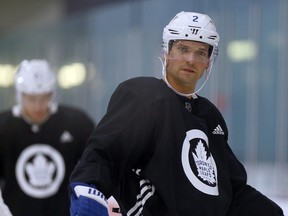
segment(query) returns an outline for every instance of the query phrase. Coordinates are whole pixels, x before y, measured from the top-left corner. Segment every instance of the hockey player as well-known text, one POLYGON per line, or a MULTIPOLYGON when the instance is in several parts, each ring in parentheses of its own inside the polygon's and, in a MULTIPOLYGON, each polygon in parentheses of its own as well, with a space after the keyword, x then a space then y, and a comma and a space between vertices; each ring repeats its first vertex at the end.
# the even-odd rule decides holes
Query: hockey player
POLYGON ((29 61, 26 60, 21 63, 16 73, 15 80, 17 103, 13 108, 0 114, 0 179, 4 179, 4 185, 2 189, 4 199, 14 216, 69 216, 69 197, 67 188, 69 177, 72 171, 79 159, 89 136, 92 132, 95 126, 93 120, 88 117, 83 111, 70 107, 58 105, 55 99, 56 89, 56 78, 47 61, 38 59, 29 61))
POLYGON ((189 215, 198 216, 279 216, 283 215, 281 208, 269 199, 247 184, 247 177, 244 167, 237 159, 228 145, 228 132, 224 119, 216 107, 208 100, 198 95, 198 91, 202 88, 207 80, 218 51, 219 36, 213 23, 209 16, 192 12, 179 12, 163 30, 163 79, 146 77, 138 78, 133 78, 120 84, 111 97, 107 112, 94 131, 90 138, 79 163, 75 168, 70 178, 71 198, 71 204, 70 211, 72 216, 107 216, 107 208, 106 199, 112 195, 119 203, 122 215, 133 216, 185 216, 189 215))

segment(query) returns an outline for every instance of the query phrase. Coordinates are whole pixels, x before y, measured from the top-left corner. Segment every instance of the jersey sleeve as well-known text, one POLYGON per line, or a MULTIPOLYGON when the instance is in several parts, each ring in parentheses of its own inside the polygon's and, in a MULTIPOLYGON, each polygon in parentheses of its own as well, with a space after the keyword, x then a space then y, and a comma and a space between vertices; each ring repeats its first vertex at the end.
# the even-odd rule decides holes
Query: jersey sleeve
POLYGON ((257 215, 266 216, 282 216, 283 212, 281 208, 271 200, 251 186, 247 184, 247 174, 245 169, 243 165, 237 158, 231 149, 228 143, 228 131, 227 126, 224 119, 222 115, 216 107, 212 103, 209 108, 215 112, 209 112, 210 115, 216 112, 216 113, 212 118, 217 115, 217 119, 222 123, 225 133, 226 145, 226 151, 227 163, 229 166, 230 180, 233 192, 233 197, 231 206, 229 216, 253 216, 257 215))
POLYGON ((79 155, 80 156, 76 158, 80 158, 81 155, 87 143, 88 139, 92 133, 94 129, 96 124, 94 122, 85 112, 81 111, 79 111, 78 114, 78 119, 75 121, 79 121, 76 124, 80 126, 79 129, 79 143, 81 143, 81 145, 79 145, 79 151, 78 149, 79 155))
POLYGON ((247 184, 247 177, 245 169, 243 165, 241 164, 233 153, 229 146, 227 146, 228 157, 230 166, 231 182, 233 189, 233 194, 234 194, 230 211, 229 216, 243 216, 241 215, 250 216, 260 215, 263 216, 283 216, 283 211, 278 205, 261 193, 254 188, 247 184))
POLYGON ((3 156, 4 150, 4 143, 2 139, 3 135, 2 136, 3 132, 3 122, 2 118, 3 118, 1 114, 0 115, 0 183, 2 178, 3 178, 4 169, 3 165, 4 163, 3 159, 4 161, 4 154, 3 156))
POLYGON ((8 117, 10 112, 9 111, 5 111, 0 114, 0 187, 1 185, 1 181, 4 176, 4 163, 6 158, 5 155, 5 146, 6 144, 4 138, 5 132, 6 134, 5 130, 7 127, 7 126, 5 127, 7 120, 8 117))
POLYGON ((151 149, 150 143, 153 138, 154 117, 155 113, 151 109, 149 98, 134 88, 128 85, 121 84, 113 94, 110 100, 106 114, 96 127, 89 140, 86 148, 79 163, 72 174, 70 181, 73 182, 78 181, 93 184, 107 196, 111 195, 113 189, 114 183, 119 181, 124 174, 134 168, 139 168, 149 157, 151 149))

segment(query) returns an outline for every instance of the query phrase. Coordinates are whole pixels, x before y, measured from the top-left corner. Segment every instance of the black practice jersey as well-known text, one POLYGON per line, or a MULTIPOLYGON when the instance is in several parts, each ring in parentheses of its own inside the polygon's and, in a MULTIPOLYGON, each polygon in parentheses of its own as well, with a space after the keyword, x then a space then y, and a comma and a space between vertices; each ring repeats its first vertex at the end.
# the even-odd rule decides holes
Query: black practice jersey
POLYGON ((111 98, 106 115, 100 122, 91 136, 87 146, 79 163, 71 175, 70 182, 82 182, 93 184, 108 197, 112 194, 120 205, 123 215, 134 216, 138 215, 151 216, 249 216, 270 216, 283 215, 282 210, 274 203, 262 194, 246 184, 247 179, 245 169, 232 152, 228 145, 228 131, 224 119, 216 107, 206 99, 199 96, 195 99, 189 99, 176 94, 161 80, 154 78, 134 78, 119 85, 111 98))
POLYGON ((15 111, 17 107, 13 109, 0 114, 0 179, 4 179, 3 196, 5 202, 9 207, 14 216, 69 216, 68 178, 79 159, 88 139, 94 128, 94 122, 85 114, 79 110, 62 106, 59 106, 43 124, 39 125, 31 125, 21 117, 15 111))

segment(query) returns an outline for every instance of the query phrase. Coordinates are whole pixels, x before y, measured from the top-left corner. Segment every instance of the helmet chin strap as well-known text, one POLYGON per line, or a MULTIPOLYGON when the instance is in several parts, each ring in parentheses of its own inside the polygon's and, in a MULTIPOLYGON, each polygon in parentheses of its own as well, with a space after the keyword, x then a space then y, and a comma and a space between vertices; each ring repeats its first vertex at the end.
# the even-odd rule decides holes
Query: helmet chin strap
MULTIPOLYGON (((209 66, 206 70, 205 80, 198 90, 194 92, 185 94, 178 91, 170 85, 170 84, 167 79, 166 66, 166 57, 164 54, 164 62, 163 60, 160 56, 159 59, 160 59, 162 66, 162 75, 163 79, 169 88, 170 88, 177 94, 186 97, 195 99, 199 98, 197 96, 197 94, 204 86, 208 80, 210 74, 211 68, 212 70, 212 65, 209 66)), ((213 65, 213 62, 212 63, 213 65)))

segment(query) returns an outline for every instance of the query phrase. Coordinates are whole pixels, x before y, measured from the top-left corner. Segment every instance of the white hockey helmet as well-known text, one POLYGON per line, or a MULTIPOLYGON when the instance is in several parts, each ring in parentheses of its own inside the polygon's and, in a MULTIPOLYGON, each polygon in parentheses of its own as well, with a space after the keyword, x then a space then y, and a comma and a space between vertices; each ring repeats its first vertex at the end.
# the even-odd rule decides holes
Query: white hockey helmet
POLYGON ((21 97, 22 93, 35 95, 40 94, 50 93, 51 92, 54 97, 56 86, 56 77, 54 73, 51 69, 49 63, 45 60, 34 59, 29 61, 25 60, 21 62, 16 72, 15 77, 15 85, 17 96, 17 101, 21 103, 21 97))
POLYGON ((164 52, 167 53, 169 52, 169 42, 172 40, 189 40, 201 42, 211 45, 216 52, 218 51, 219 35, 216 30, 216 28, 212 20, 208 15, 192 12, 186 12, 182 11, 176 15, 164 29, 163 32, 163 38, 162 47, 164 52))
MULTIPOLYGON (((206 69, 205 76, 205 80, 201 87, 196 91, 190 94, 182 94, 176 91, 179 94, 185 96, 194 96, 204 85, 208 79, 213 65, 216 58, 218 54, 218 44, 220 39, 219 35, 216 30, 216 28, 212 20, 208 15, 192 12, 186 12, 182 11, 175 16, 163 30, 162 44, 162 48, 165 55, 168 54, 170 48, 170 42, 176 40, 188 40, 200 42, 205 43, 211 46, 210 61, 209 67, 206 69)), ((164 80, 165 80, 169 87, 171 87, 166 78, 166 59, 164 60, 162 72, 164 80)))

